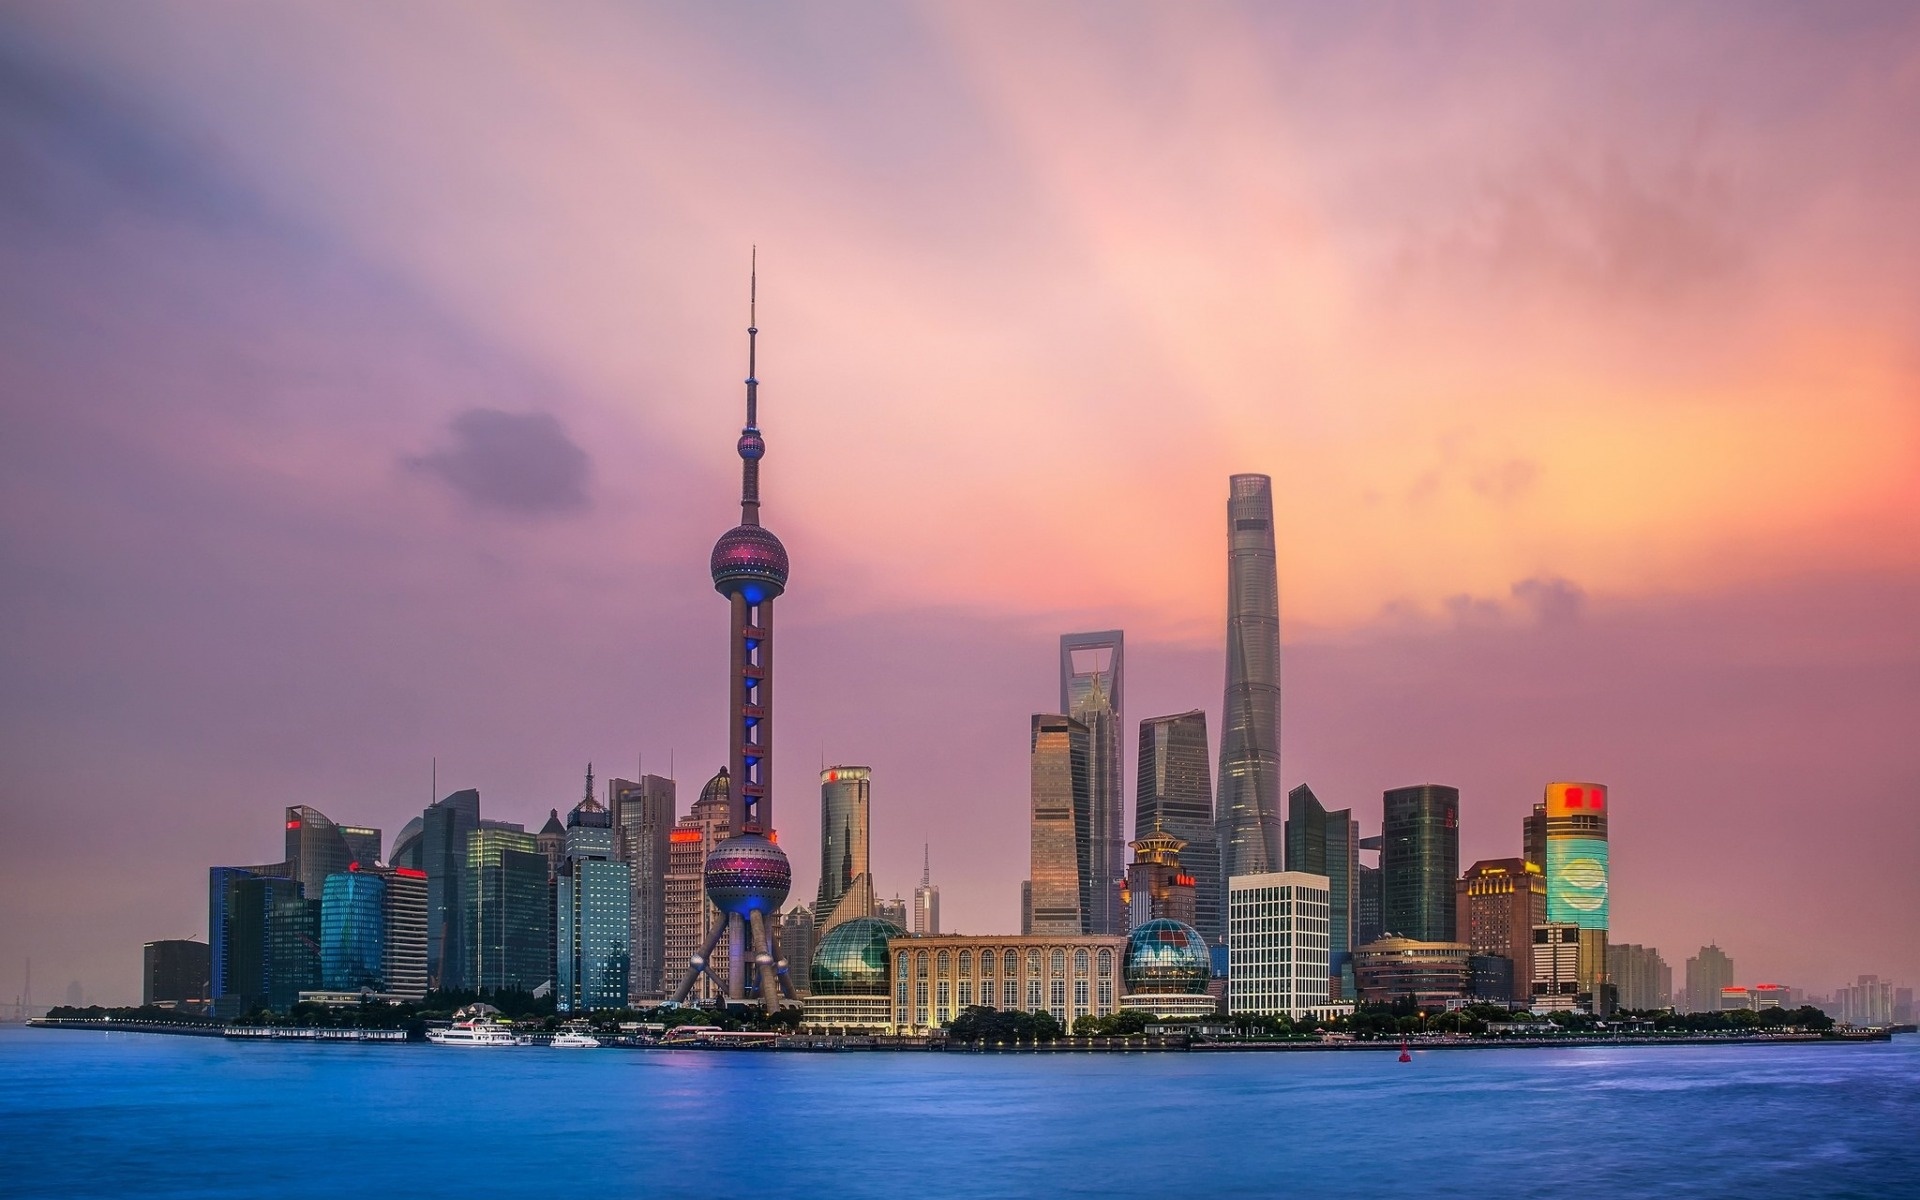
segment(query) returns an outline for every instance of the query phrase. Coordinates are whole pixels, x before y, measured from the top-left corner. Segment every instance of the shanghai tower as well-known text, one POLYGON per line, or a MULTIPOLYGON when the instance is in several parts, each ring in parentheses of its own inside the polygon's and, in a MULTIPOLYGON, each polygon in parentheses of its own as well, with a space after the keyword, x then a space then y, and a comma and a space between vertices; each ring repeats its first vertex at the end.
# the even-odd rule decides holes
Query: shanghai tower
POLYGON ((1228 547, 1227 660, 1216 808, 1221 879, 1279 871, 1282 863, 1279 811, 1279 710, 1280 706, 1278 589, 1270 477, 1254 473, 1231 476, 1227 516, 1228 547))
POLYGON ((756 324, 750 299, 749 372, 746 382, 746 420, 736 446, 742 465, 741 523, 721 536, 710 555, 710 570, 716 590, 729 599, 728 743, 730 747, 728 809, 730 837, 710 850, 702 872, 706 895, 724 917, 690 965, 672 999, 682 1002, 707 966, 722 936, 728 940, 725 995, 730 1003, 744 1003, 750 986, 766 1012, 777 1011, 782 994, 794 996, 773 945, 773 918, 789 893, 792 872, 785 854, 775 842, 771 790, 773 606, 788 582, 789 558, 781 540, 759 524, 759 465, 767 446, 757 425, 756 324))

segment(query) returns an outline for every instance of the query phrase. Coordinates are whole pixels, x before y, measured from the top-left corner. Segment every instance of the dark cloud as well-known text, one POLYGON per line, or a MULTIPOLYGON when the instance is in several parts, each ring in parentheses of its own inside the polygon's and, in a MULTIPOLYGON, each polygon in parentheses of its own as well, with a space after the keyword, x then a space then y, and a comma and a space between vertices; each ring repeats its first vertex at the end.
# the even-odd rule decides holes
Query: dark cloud
POLYGON ((1573 582, 1558 577, 1535 577, 1514 583, 1511 587, 1511 595, 1529 610, 1538 624, 1544 626, 1556 626, 1572 624, 1579 620, 1584 608, 1586 596, 1584 590, 1573 582))
POLYGON ((589 455, 571 440, 560 420, 548 413, 515 413, 478 407, 461 412, 449 422, 450 446, 406 461, 409 468, 441 480, 477 508, 534 516, 557 516, 583 511, 591 505, 587 485, 590 468, 589 455))

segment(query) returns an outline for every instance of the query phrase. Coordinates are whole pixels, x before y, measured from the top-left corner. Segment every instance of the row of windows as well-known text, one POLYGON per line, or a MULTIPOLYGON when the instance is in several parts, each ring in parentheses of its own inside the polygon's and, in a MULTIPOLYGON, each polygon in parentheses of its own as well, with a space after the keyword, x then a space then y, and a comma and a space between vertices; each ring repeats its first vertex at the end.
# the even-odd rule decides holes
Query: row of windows
MULTIPOLYGON (((946 977, 953 973, 956 957, 946 949, 931 955, 924 949, 912 954, 911 969, 914 978, 928 978, 930 966, 937 977, 946 977)), ((1097 972, 1101 978, 1110 978, 1114 972, 1114 952, 1109 948, 1101 948, 1093 958, 1085 947, 1073 950, 1073 974, 1078 977, 1089 975, 1090 964, 1097 963, 1097 972)), ((1013 977, 1019 973, 1020 955, 1013 949, 999 953, 986 949, 979 954, 979 974, 983 977, 995 976, 997 964, 1002 974, 1013 977)), ((1067 956, 1065 949, 1055 948, 1047 961, 1052 976, 1065 977, 1067 956)), ((1037 976, 1042 973, 1043 956, 1040 950, 1030 948, 1025 955, 1026 975, 1037 976)), ((957 953, 958 975, 971 977, 974 973, 974 953, 963 949, 957 953)), ((904 976, 909 972, 909 953, 903 949, 896 955, 896 974, 904 976)))

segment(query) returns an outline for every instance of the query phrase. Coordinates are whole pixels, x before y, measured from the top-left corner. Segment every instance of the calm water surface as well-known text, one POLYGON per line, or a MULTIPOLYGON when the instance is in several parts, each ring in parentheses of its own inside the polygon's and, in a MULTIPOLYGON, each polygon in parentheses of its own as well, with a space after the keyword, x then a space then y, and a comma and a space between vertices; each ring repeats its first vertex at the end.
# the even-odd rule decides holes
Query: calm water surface
POLYGON ((1892 1045, 1424 1052, 1406 1066, 1387 1053, 1078 1055, 777 1054, 234 1044, 217 1039, 14 1029, 0 1030, 0 1195, 23 1197, 479 1197, 560 1193, 593 1197, 856 1196, 1512 1196, 1542 1188, 1572 1196, 1920 1197, 1920 1038, 1901 1036, 1892 1045))

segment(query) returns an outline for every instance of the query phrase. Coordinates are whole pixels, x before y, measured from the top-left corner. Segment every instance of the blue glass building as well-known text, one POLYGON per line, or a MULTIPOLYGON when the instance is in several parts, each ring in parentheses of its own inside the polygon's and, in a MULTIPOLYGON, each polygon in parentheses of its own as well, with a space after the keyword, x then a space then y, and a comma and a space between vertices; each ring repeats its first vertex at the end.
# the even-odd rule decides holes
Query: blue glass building
POLYGON ((586 798, 568 814, 564 856, 556 885, 556 1009, 574 1012, 623 1008, 627 1006, 631 965, 632 893, 630 864, 615 859, 613 814, 593 797, 590 770, 586 798))
POLYGON ((347 990, 369 987, 383 991, 384 983, 386 879, 368 872, 351 871, 332 874, 325 878, 320 915, 321 986, 334 990, 347 990))

